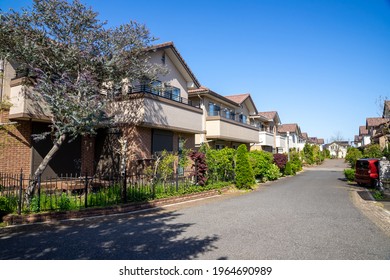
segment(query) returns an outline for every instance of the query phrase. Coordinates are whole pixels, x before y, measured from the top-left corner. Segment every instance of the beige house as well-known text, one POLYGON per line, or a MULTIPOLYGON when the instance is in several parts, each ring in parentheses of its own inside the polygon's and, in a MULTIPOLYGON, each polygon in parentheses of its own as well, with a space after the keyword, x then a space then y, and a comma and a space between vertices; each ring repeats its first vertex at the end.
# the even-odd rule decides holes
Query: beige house
POLYGON ((259 127, 259 143, 254 144, 252 147, 253 150, 262 150, 274 153, 282 153, 287 152, 287 137, 283 136, 278 133, 278 128, 281 124, 281 120, 277 111, 269 111, 267 112, 260 112, 256 115, 250 117, 254 125, 259 127))
POLYGON ((382 149, 384 149, 388 142, 388 139, 386 131, 387 131, 386 126, 388 126, 389 120, 387 117, 378 117, 374 118, 366 118, 366 127, 371 143, 378 144, 379 144, 382 149))
POLYGON ((283 136, 286 137, 287 144, 286 145, 286 149, 288 150, 294 148, 298 150, 299 151, 303 149, 305 143, 306 143, 304 139, 302 137, 301 130, 298 124, 294 123, 290 124, 283 124, 278 127, 278 133, 283 136))
MULTIPOLYGON (((165 66, 168 70, 168 74, 158 76, 158 81, 151 86, 147 84, 133 84, 120 96, 112 104, 110 111, 116 118, 116 127, 102 128, 96 136, 90 137, 80 137, 71 143, 64 145, 50 163, 43 176, 51 176, 62 173, 93 173, 97 170, 106 170, 110 167, 116 169, 119 163, 118 155, 115 151, 115 144, 119 145, 118 138, 121 134, 128 144, 128 165, 132 166, 152 157, 156 153, 166 150, 176 152, 185 147, 192 149, 195 145, 195 134, 200 134, 204 132, 202 121, 203 117, 203 110, 192 103, 188 98, 189 90, 199 88, 200 84, 172 42, 150 47, 150 63, 155 63, 165 66)), ((2 81, 2 100, 9 99, 13 106, 6 110, 2 110, 0 122, 12 122, 17 124, 13 132, 0 135, 0 143, 12 143, 12 145, 0 145, 0 170, 4 172, 19 172, 22 167, 26 173, 34 171, 52 145, 51 140, 47 139, 39 142, 32 141, 31 134, 50 131, 48 119, 50 115, 44 104, 33 103, 23 92, 22 78, 16 77, 13 66, 7 63, 2 81)))
POLYGON ((195 144, 198 148, 201 144, 206 143, 212 148, 221 149, 225 147, 237 148, 241 144, 246 144, 249 148, 251 143, 256 143, 259 141, 258 136, 258 128, 254 125, 250 123, 250 116, 257 115, 257 110, 250 94, 243 94, 227 96, 223 96, 205 87, 201 87, 198 89, 193 89, 189 90, 189 98, 193 105, 198 106, 203 110, 203 117, 201 122, 203 133, 197 134, 195 140, 195 144))

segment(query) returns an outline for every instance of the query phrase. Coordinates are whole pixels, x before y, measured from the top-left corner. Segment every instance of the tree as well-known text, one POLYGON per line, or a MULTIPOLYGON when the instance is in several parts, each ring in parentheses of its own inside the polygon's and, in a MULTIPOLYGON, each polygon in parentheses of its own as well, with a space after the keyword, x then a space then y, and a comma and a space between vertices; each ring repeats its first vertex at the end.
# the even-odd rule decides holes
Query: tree
POLYGON ((236 186, 239 188, 251 188, 251 186, 255 184, 255 179, 253 170, 249 160, 249 157, 246 145, 242 144, 238 147, 236 157, 236 163, 235 174, 236 172, 235 180, 236 186))
POLYGON ((38 178, 43 172, 54 155, 66 141, 71 141, 80 135, 95 135, 97 127, 102 124, 110 125, 112 120, 107 113, 108 105, 113 98, 122 94, 124 89, 135 81, 143 80, 152 81, 161 69, 148 63, 147 49, 154 39, 145 26, 132 22, 113 28, 106 28, 106 24, 97 18, 97 13, 86 7, 77 0, 70 3, 65 0, 34 0, 32 8, 18 12, 11 10, 7 12, 0 11, 0 57, 17 62, 20 66, 18 71, 23 73, 26 91, 27 95, 38 104, 45 104, 40 109, 44 111, 48 109, 51 119, 51 132, 35 135, 35 139, 42 139, 50 134, 54 140, 53 146, 34 173, 33 178, 26 192, 27 203, 29 202, 36 186, 38 178))
POLYGON ((363 155, 361 151, 357 148, 353 147, 349 147, 347 150, 347 153, 345 159, 350 165, 351 168, 355 168, 356 162, 359 159, 363 157, 363 155))

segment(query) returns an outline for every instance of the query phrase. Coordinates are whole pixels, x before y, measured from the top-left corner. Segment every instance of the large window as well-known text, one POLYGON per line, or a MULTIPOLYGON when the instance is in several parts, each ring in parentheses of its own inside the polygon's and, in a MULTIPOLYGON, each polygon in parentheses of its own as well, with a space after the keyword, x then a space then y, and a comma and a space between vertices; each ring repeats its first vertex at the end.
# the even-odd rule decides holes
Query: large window
POLYGON ((217 105, 211 102, 209 103, 208 114, 210 116, 219 116, 220 114, 220 106, 217 105))
POLYGON ((164 130, 154 129, 153 128, 152 137, 152 153, 159 153, 163 151, 164 150, 171 152, 173 151, 173 132, 164 130))

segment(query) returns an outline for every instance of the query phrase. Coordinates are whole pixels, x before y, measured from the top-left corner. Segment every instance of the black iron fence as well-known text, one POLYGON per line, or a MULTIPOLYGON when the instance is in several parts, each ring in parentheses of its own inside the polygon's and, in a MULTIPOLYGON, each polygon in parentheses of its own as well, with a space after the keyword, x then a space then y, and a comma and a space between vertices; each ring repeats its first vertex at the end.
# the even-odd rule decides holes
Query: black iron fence
POLYGON ((124 174, 121 176, 101 176, 98 174, 91 176, 69 175, 59 176, 55 178, 38 178, 36 186, 28 207, 25 200, 25 194, 27 189, 32 182, 32 178, 22 173, 16 174, 0 173, 0 212, 16 212, 20 214, 23 212, 34 212, 60 210, 69 210, 80 209, 89 207, 113 205, 130 202, 143 201, 191 192, 196 188, 202 189, 200 186, 196 186, 192 172, 185 172, 181 174, 174 173, 170 176, 163 177, 146 174, 124 174))

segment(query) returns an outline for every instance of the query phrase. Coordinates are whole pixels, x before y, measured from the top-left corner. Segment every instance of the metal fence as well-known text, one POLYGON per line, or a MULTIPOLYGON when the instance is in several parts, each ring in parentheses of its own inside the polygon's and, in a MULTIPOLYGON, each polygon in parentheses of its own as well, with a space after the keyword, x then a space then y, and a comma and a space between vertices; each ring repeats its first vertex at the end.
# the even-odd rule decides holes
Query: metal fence
POLYGON ((129 202, 144 201, 156 198, 160 198, 182 193, 186 193, 189 189, 194 187, 194 178, 192 172, 185 172, 182 174, 174 173, 167 178, 145 174, 124 174, 121 176, 100 176, 98 173, 93 176, 82 176, 75 174, 72 175, 68 174, 59 176, 55 178, 38 178, 36 187, 29 206, 27 207, 24 198, 27 189, 33 179, 22 172, 18 174, 0 173, 0 197, 3 197, 2 206, 20 214, 23 212, 34 212, 60 210, 67 210, 80 209, 95 206, 106 206, 129 202))

